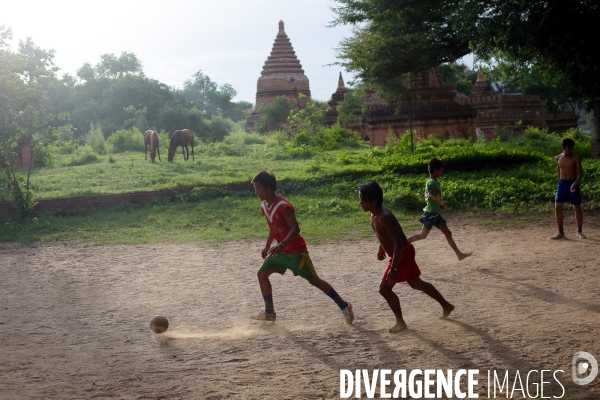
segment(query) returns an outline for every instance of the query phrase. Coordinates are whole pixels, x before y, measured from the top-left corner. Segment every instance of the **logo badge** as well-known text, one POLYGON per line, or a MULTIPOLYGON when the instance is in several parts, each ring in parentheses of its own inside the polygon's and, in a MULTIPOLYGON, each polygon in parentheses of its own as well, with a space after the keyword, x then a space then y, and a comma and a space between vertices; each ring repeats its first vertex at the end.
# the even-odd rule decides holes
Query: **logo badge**
POLYGON ((596 359, 589 353, 583 351, 579 351, 574 354, 572 361, 572 377, 575 384, 580 385, 586 385, 590 383, 595 379, 598 374, 598 364, 596 359), (584 376, 589 373, 586 377, 581 378, 578 376, 584 376), (582 359, 586 361, 578 361, 582 359))

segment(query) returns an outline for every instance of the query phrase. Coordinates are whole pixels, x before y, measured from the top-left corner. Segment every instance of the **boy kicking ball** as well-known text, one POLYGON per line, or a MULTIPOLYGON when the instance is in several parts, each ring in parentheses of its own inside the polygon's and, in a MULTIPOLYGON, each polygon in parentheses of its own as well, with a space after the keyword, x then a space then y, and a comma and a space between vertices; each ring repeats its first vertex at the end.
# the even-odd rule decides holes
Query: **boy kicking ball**
POLYGON ((268 277, 275 272, 283 275, 288 269, 295 275, 299 275, 329 296, 339 307, 343 314, 346 323, 351 324, 354 318, 352 305, 342 299, 330 284, 318 277, 311 260, 304 239, 299 235, 300 228, 296 219, 294 207, 283 197, 275 193, 276 187, 276 179, 273 173, 269 171, 260 171, 251 182, 254 186, 255 193, 262 201, 261 210, 267 221, 270 231, 266 244, 261 254, 264 261, 257 274, 265 305, 265 311, 250 318, 255 320, 276 321, 271 284, 268 277), (270 247, 275 239, 278 243, 275 247, 270 247))
POLYGON ((381 187, 375 182, 369 182, 358 187, 360 204, 363 211, 371 213, 371 226, 381 244, 377 255, 378 260, 384 260, 387 254, 390 258, 380 284, 379 293, 384 297, 396 318, 396 324, 388 331, 393 332, 399 332, 408 328, 403 318, 399 298, 393 291, 394 285, 398 282, 407 282, 414 289, 422 291, 440 303, 443 309, 442 319, 447 318, 455 307, 447 301, 443 297, 432 284, 421 280, 420 275, 421 273, 415 261, 415 250, 412 244, 408 242, 402 228, 392 212, 383 205, 383 193, 381 187))

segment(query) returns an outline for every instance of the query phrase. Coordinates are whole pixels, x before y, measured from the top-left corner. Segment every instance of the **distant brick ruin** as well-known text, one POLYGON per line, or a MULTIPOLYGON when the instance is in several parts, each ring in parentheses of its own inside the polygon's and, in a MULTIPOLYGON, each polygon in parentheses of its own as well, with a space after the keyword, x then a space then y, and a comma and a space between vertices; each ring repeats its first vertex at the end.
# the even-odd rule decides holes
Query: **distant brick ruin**
POLYGON ((309 81, 305 74, 288 37, 284 29, 284 22, 279 20, 279 30, 269 57, 267 59, 257 83, 256 103, 253 111, 246 121, 247 128, 253 131, 255 123, 261 118, 258 111, 262 105, 267 104, 274 100, 276 97, 283 96, 287 97, 293 105, 300 106, 298 102, 299 94, 302 93, 307 97, 307 101, 310 101, 310 92, 309 81))
MULTIPOLYGON (((564 131, 577 125, 577 117, 573 111, 560 112, 556 116, 545 111, 538 95, 500 95, 495 93, 480 71, 471 95, 467 96, 457 92, 455 85, 448 85, 443 82, 436 67, 416 73, 414 94, 420 99, 411 104, 387 103, 378 98, 372 90, 362 99, 367 105, 366 113, 359 116, 362 121, 346 126, 358 132, 364 140, 369 140, 372 146, 384 146, 390 133, 400 136, 406 132, 411 125, 416 138, 423 138, 434 133, 446 136, 455 135, 474 135, 477 131, 488 137, 492 137, 496 127, 509 126, 517 135, 529 126, 547 128, 551 131, 564 131)), ((247 128, 253 130, 256 122, 260 120, 259 108, 279 96, 286 96, 294 106, 301 107, 298 98, 301 92, 310 102, 310 89, 308 80, 284 30, 284 22, 279 21, 279 30, 270 55, 267 59, 257 83, 256 103, 253 112, 246 120, 247 128)), ((325 117, 330 126, 335 123, 338 115, 337 106, 343 99, 348 90, 340 73, 336 91, 329 102, 330 109, 325 117)))
POLYGON ((409 130, 411 125, 416 138, 423 138, 433 133, 441 134, 447 136, 464 134, 468 132, 475 132, 476 127, 475 122, 478 112, 469 106, 463 105, 453 100, 456 95, 454 86, 444 84, 441 79, 437 67, 417 73, 414 94, 419 97, 420 101, 413 101, 409 109, 409 104, 386 103, 377 98, 374 92, 369 92, 363 100, 369 104, 362 123, 357 130, 364 140, 369 140, 372 146, 384 146, 391 132, 398 136, 409 130))
POLYGON ((470 96, 457 95, 455 99, 459 103, 469 105, 477 110, 478 114, 477 121, 477 127, 487 136, 492 136, 495 127, 508 125, 518 133, 520 133, 529 126, 541 128, 547 128, 551 131, 564 131, 577 125, 577 116, 571 111, 564 111, 554 115, 546 112, 538 95, 503 95, 495 94, 489 82, 485 80, 483 74, 480 70, 470 96), (518 121, 522 122, 517 125, 518 121))
POLYGON ((31 146, 31 139, 28 135, 23 135, 18 139, 17 143, 17 147, 13 149, 17 155, 13 159, 13 168, 18 169, 23 168, 28 169, 31 161, 31 167, 34 168, 34 161, 31 146))
MULTIPOLYGON (((412 111, 412 128, 416 138, 423 138, 434 133, 446 136, 455 135, 471 135, 478 131, 487 137, 493 137, 496 127, 508 126, 518 135, 529 126, 547 128, 551 131, 564 131, 577 125, 577 117, 573 111, 564 111, 554 115, 546 112, 538 95, 499 95, 494 93, 489 83, 485 79, 480 71, 470 97, 457 92, 455 86, 444 84, 436 67, 417 73, 415 94, 421 99, 413 103, 411 111, 408 104, 386 103, 376 97, 375 93, 371 91, 362 100, 368 104, 367 111, 362 117, 362 123, 354 124, 347 126, 359 133, 363 139, 369 140, 372 146, 384 146, 390 133, 400 136, 409 129, 409 118, 412 111)), ((332 95, 332 99, 329 103, 330 109, 327 115, 327 123, 334 124, 338 115, 336 107, 347 91, 340 74, 337 91, 332 95)))

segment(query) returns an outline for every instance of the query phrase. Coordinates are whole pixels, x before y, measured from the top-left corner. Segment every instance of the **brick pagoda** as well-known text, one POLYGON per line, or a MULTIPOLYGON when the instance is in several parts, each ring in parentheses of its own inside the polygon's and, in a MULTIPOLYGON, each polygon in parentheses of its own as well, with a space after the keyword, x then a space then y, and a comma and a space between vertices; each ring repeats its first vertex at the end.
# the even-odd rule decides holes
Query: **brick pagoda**
POLYGON ((307 101, 310 101, 310 92, 309 81, 305 74, 288 37, 284 29, 284 21, 279 21, 279 30, 269 57, 267 58, 257 82, 256 104, 252 113, 246 121, 248 129, 254 129, 254 123, 261 119, 258 111, 262 105, 267 104, 277 97, 284 96, 291 100, 292 104, 299 106, 298 99, 299 94, 301 93, 307 96, 307 101))

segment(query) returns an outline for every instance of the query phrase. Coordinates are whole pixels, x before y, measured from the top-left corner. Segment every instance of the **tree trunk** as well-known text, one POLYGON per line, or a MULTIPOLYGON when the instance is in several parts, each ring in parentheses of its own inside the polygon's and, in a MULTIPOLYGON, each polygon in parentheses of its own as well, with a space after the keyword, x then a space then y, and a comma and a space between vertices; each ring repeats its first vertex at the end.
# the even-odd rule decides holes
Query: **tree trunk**
POLYGON ((409 99, 409 129, 411 144, 411 152, 414 152, 414 142, 412 126, 412 108, 413 98, 409 99))
MULTIPOLYGON (((30 191, 29 193, 30 175, 33 163, 34 149, 35 144, 31 142, 30 149, 30 156, 28 170, 26 185, 26 199, 25 204, 28 205, 29 203, 29 199, 30 191)), ((25 219, 28 215, 28 211, 23 210, 23 219, 25 219)))
POLYGON ((591 133, 590 137, 591 143, 591 154, 593 159, 599 159, 600 153, 600 116, 595 110, 591 110, 591 133))

